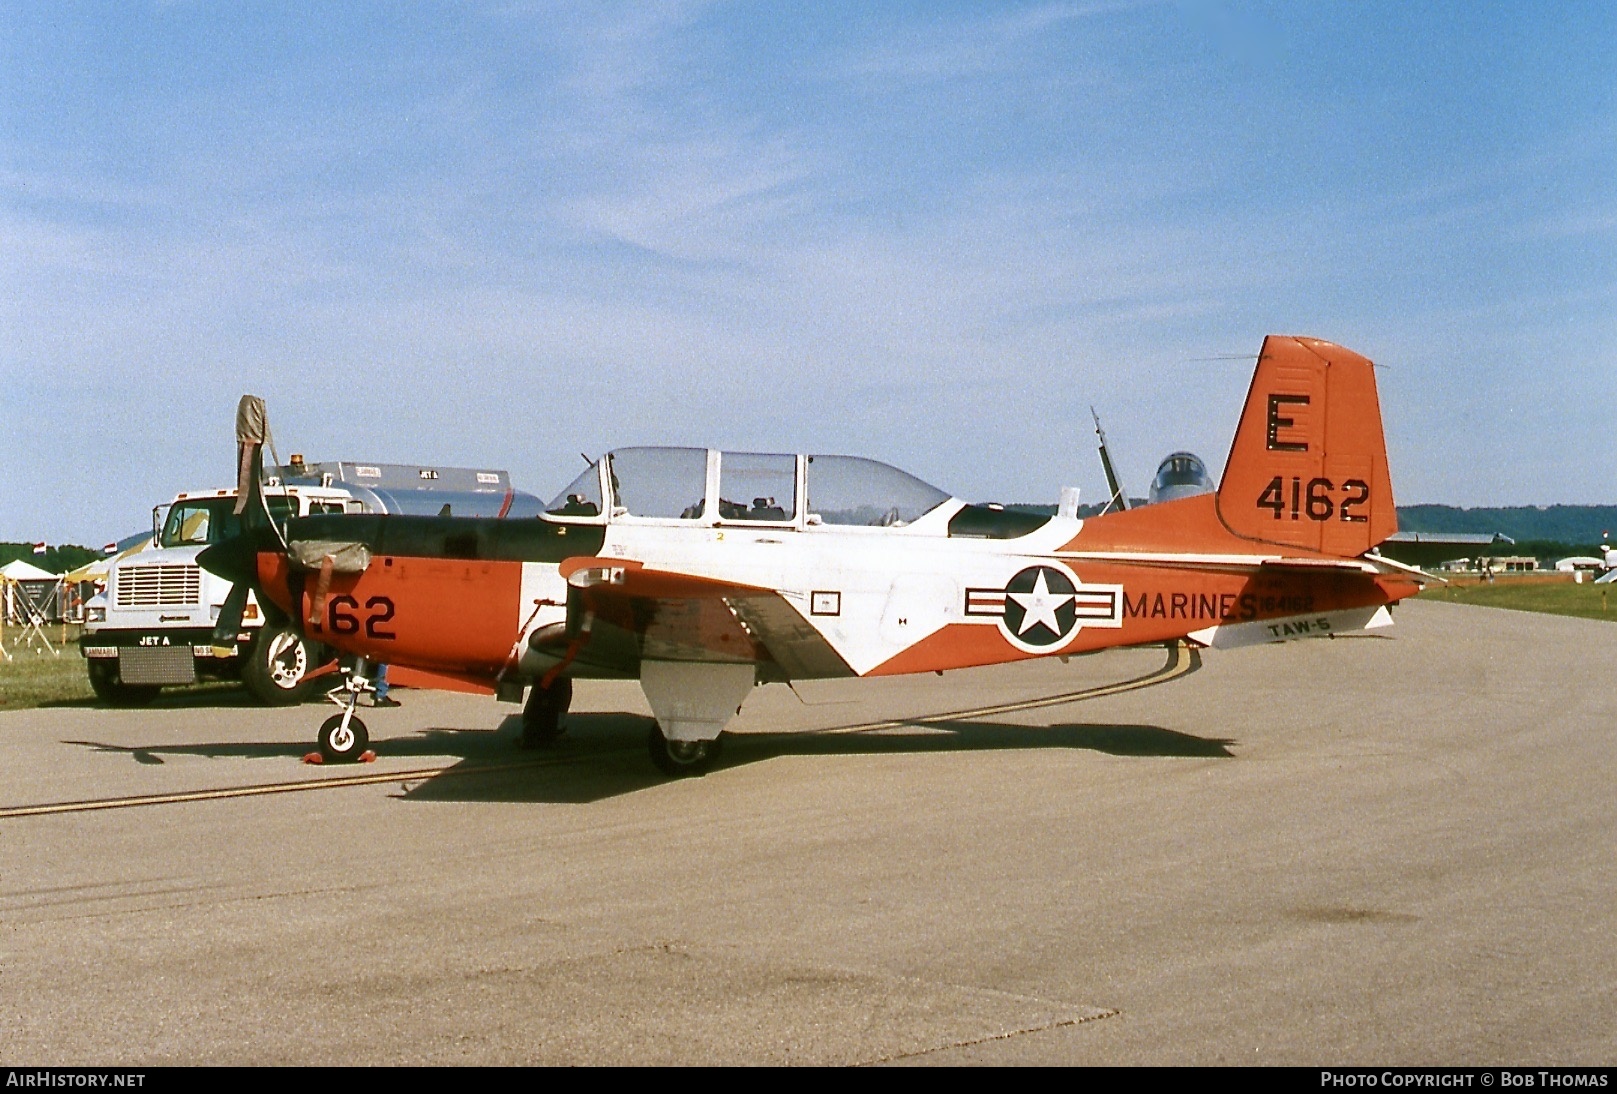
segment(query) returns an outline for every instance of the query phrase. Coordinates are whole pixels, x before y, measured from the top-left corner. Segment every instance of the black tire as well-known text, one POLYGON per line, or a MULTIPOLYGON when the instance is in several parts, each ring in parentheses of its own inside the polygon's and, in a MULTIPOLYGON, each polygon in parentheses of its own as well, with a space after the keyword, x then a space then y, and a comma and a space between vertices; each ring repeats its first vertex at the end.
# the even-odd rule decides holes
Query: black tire
POLYGON ((331 716, 321 725, 318 736, 318 748, 324 759, 330 762, 356 762, 369 746, 368 729, 358 716, 348 717, 347 730, 343 731, 344 714, 339 713, 331 716))
POLYGON ((267 706, 287 706, 302 703, 310 688, 309 674, 316 666, 314 649, 306 639, 289 628, 273 629, 267 626, 260 631, 247 652, 241 671, 243 683, 252 695, 267 706))
POLYGON ((154 700, 161 690, 159 685, 129 685, 121 682, 117 661, 109 659, 87 661, 89 682, 93 691, 102 702, 115 707, 135 707, 148 705, 154 700))
POLYGON ((560 677, 548 689, 535 684, 524 706, 522 721, 522 748, 539 748, 552 742, 565 731, 565 715, 570 706, 573 690, 571 677, 560 677))
POLYGON ((705 775, 722 752, 722 737, 707 741, 688 742, 672 741, 665 737, 659 725, 654 723, 648 737, 648 752, 653 763, 662 773, 671 777, 697 777, 705 775))

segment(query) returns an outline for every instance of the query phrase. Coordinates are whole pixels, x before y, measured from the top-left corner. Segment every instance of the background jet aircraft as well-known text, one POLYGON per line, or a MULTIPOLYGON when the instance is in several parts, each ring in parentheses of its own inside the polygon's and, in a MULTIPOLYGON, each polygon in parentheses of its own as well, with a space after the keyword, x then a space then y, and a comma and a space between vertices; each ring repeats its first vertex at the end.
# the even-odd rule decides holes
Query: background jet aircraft
MULTIPOLYGON (((656 718, 647 742, 653 760, 668 774, 700 773, 714 760, 723 729, 756 684, 772 681, 931 672, 1120 646, 1184 641, 1213 648, 1344 633, 1389 625, 1387 606, 1417 591, 1423 575, 1370 553, 1397 527, 1372 363, 1341 346, 1314 339, 1273 336, 1265 341, 1219 489, 1085 520, 1063 513, 1048 517, 971 505, 891 466, 858 457, 734 452, 688 448, 618 448, 591 466, 534 520, 503 521, 337 515, 297 519, 212 549, 203 565, 252 581, 260 595, 321 640, 363 657, 416 669, 436 685, 519 697, 525 686, 524 741, 538 745, 560 732, 574 677, 638 678, 656 718)), ((365 750, 368 733, 353 709, 365 682, 357 675, 318 738, 328 759, 352 759, 365 750)), ((240 468, 257 467, 263 422, 246 399, 238 422, 240 468)))

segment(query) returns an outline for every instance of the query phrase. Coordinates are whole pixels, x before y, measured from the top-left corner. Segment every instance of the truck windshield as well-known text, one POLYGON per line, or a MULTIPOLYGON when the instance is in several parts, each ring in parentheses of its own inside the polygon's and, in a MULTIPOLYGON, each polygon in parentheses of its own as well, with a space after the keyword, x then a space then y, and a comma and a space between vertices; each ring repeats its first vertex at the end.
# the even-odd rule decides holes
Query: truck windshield
MULTIPOLYGON (((201 546, 215 544, 239 534, 241 530, 240 518, 234 514, 235 497, 218 497, 178 501, 172 505, 162 531, 160 547, 201 546)), ((296 502, 290 498, 270 496, 266 499, 272 516, 278 524, 295 514, 296 502)))

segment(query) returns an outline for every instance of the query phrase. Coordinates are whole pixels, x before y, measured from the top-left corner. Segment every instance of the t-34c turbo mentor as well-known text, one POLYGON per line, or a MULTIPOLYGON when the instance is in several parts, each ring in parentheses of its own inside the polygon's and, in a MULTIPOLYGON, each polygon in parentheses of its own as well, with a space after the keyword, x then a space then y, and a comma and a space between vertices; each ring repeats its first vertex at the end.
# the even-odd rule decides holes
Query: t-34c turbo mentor
MULTIPOLYGON (((655 717, 648 744, 654 761, 667 774, 700 774, 716 756, 721 734, 754 686, 773 681, 931 672, 1177 640, 1217 648, 1361 631, 1390 624, 1387 606, 1417 591, 1424 575, 1373 553, 1397 526, 1374 375, 1370 361, 1335 344, 1308 338, 1266 338, 1218 490, 1081 520, 1070 503, 1052 517, 968 504, 890 466, 863 458, 666 448, 619 448, 593 464, 535 519, 512 520, 356 515, 309 516, 277 525, 253 517, 263 429, 261 401, 244 398, 237 431, 247 533, 205 554, 202 564, 255 590, 314 638, 362 658, 413 671, 412 681, 519 700, 525 688, 524 744, 540 744, 559 733, 576 678, 638 678, 655 717)), ((355 701, 366 688, 362 669, 331 695, 344 709, 321 726, 319 746, 327 759, 356 759, 369 744, 355 701)), ((239 603, 221 612, 219 637, 232 638, 239 603)))

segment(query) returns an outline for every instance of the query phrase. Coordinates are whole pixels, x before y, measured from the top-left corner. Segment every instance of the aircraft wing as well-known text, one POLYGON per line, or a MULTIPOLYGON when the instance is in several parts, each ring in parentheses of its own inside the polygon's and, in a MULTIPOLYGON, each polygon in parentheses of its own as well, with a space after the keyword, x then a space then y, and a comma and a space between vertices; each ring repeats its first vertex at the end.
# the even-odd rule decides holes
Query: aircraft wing
POLYGON ((796 678, 853 675, 853 670, 782 591, 657 568, 637 560, 592 557, 567 559, 559 570, 589 617, 590 640, 579 660, 629 671, 640 660, 716 662, 754 662, 764 667, 764 677, 796 678))
POLYGON ((1327 571, 1395 576, 1422 584, 1446 584, 1445 579, 1428 573, 1417 567, 1398 562, 1373 553, 1351 559, 1281 558, 1267 561, 1260 566, 1261 570, 1317 573, 1327 571))

